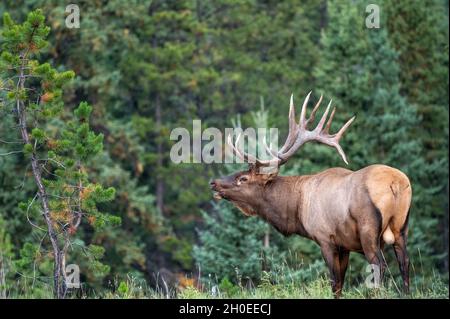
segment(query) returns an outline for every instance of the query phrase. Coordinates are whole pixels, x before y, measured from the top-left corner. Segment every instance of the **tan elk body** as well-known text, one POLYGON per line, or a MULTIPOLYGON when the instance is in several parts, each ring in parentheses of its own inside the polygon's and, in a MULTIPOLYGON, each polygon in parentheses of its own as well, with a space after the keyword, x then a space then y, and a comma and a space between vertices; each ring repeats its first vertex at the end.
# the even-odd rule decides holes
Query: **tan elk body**
POLYGON ((346 156, 339 144, 339 140, 355 118, 350 119, 336 134, 328 134, 335 111, 334 109, 325 126, 331 102, 315 129, 308 130, 322 99, 317 103, 308 119, 306 119, 306 108, 311 92, 303 104, 299 123, 296 123, 292 96, 289 115, 289 134, 283 147, 276 153, 266 144, 267 151, 272 154, 273 159, 262 161, 238 149, 238 137, 234 146, 229 136, 229 144, 236 154, 249 163, 249 169, 211 182, 211 186, 217 199, 223 198, 230 201, 246 215, 257 215, 264 219, 285 235, 297 234, 313 240, 320 246, 325 261, 330 271, 332 289, 336 297, 340 296, 351 250, 364 254, 370 264, 377 266, 381 277, 385 267, 385 261, 382 252, 384 244, 393 244, 394 249, 403 279, 405 291, 409 291, 409 261, 406 246, 408 228, 407 224, 412 192, 408 177, 397 169, 383 165, 372 165, 356 171, 340 168, 331 168, 316 174, 300 176, 278 176, 278 167, 282 165, 306 142, 316 141, 336 148, 343 159, 347 163, 346 156), (269 166, 276 166, 275 173, 265 173, 263 169, 269 166))

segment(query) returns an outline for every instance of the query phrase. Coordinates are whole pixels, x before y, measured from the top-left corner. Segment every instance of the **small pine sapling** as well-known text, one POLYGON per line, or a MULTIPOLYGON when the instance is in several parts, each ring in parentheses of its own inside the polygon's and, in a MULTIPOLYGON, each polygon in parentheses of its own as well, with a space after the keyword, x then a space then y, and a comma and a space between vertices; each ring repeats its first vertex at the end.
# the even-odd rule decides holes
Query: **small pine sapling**
MULTIPOLYGON (((92 107, 83 101, 69 117, 64 111, 63 88, 75 75, 73 71, 59 72, 48 63, 40 63, 37 59, 47 45, 46 37, 51 29, 44 24, 45 17, 39 9, 28 14, 26 21, 17 25, 8 14, 4 14, 4 23, 1 35, 1 48, 0 65, 1 77, 0 94, 1 108, 14 114, 15 123, 11 123, 24 144, 21 150, 13 150, 8 153, 22 153, 29 162, 37 189, 36 195, 26 203, 21 203, 21 207, 26 211, 28 220, 36 230, 44 233, 44 239, 39 247, 49 244, 51 253, 47 254, 53 261, 53 274, 54 296, 63 299, 67 293, 66 261, 69 249, 74 241, 74 237, 83 219, 96 228, 120 224, 120 218, 99 211, 97 204, 113 200, 115 193, 115 188, 104 188, 101 184, 92 183, 88 177, 88 162, 103 149, 103 135, 92 131, 89 124, 92 107)), ((102 247, 92 246, 93 251, 101 250, 101 256, 103 251, 102 247)))

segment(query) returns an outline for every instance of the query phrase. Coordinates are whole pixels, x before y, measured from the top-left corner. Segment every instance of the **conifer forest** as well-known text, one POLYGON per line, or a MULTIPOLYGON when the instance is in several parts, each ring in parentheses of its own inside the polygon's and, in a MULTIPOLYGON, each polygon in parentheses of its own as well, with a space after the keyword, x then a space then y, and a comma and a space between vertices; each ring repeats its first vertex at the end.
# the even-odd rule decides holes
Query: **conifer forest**
MULTIPOLYGON (((284 164, 284 157, 274 154, 272 141, 281 147, 292 129, 303 118, 302 104, 310 91, 306 119, 312 132, 324 113, 333 124, 317 134, 333 133, 325 144, 323 135, 290 155, 287 164, 277 166, 277 173, 256 175, 264 180, 262 188, 281 176, 308 176, 334 167, 357 171, 373 164, 383 164, 402 171, 410 181, 412 197, 403 232, 409 256, 409 294, 402 289, 404 265, 396 263, 402 252, 396 241, 400 236, 391 224, 392 232, 382 230, 384 211, 379 212, 380 224, 369 229, 376 231, 378 243, 385 243, 382 258, 386 265, 381 283, 374 288, 370 280, 372 274, 364 242, 362 253, 351 252, 341 298, 449 298, 449 0, 2 0, 0 4, 0 298, 336 298, 332 271, 317 236, 285 236, 272 221, 241 202, 213 192, 215 184, 210 181, 248 169, 247 162, 224 160, 234 153, 228 142, 236 142, 237 137, 226 130, 276 128, 279 135, 265 144, 257 143, 258 154, 273 156, 284 164), (291 93, 297 116, 289 118, 291 93), (346 135, 337 133, 342 126, 346 135), (343 126, 354 116, 350 126, 343 126)), ((324 214, 316 203, 327 197, 329 208, 343 206, 344 197, 354 206, 355 199, 342 187, 330 203, 330 198, 319 192, 288 196, 310 196, 309 206, 316 219, 324 214)), ((355 192, 375 193, 384 204, 388 200, 371 188, 374 183, 386 183, 382 178, 355 186, 355 192)), ((250 152, 250 138, 244 138, 241 151, 250 152)), ((236 178, 233 186, 256 181, 236 178)), ((264 195, 250 195, 252 201, 263 202, 264 195)), ((325 195, 334 184, 321 185, 325 195)), ((354 231, 362 239, 366 227, 354 231)), ((351 228, 335 236, 348 236, 351 228)))

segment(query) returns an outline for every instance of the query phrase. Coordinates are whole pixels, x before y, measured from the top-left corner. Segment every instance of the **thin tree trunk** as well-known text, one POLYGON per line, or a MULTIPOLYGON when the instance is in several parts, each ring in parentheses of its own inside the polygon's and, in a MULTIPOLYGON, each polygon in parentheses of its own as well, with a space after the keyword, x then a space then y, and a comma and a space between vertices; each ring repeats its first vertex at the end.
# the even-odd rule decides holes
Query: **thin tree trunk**
MULTIPOLYGON (((156 179, 156 202, 158 210, 162 213, 164 212, 164 194, 165 188, 164 181, 161 175, 160 171, 163 166, 163 146, 161 141, 157 138, 157 164, 156 162, 158 172, 156 179)), ((161 110, 161 106, 159 96, 156 99, 156 107, 155 111, 156 127, 158 134, 161 128, 162 119, 161 110)))
POLYGON ((326 26, 328 21, 327 20, 327 14, 328 10, 327 1, 324 1, 322 4, 322 5, 319 10, 320 10, 320 30, 325 29, 326 26))
POLYGON ((449 183, 447 179, 446 191, 445 189, 446 195, 446 200, 444 210, 444 250, 447 254, 447 258, 444 259, 444 269, 445 273, 448 273, 449 269, 449 263, 448 259, 449 249, 449 207, 448 203, 449 187, 449 183))
MULTIPOLYGON (((54 286, 54 294, 56 298, 63 298, 63 289, 64 283, 61 279, 62 270, 61 265, 60 249, 59 249, 57 236, 51 220, 49 204, 46 190, 42 180, 41 170, 34 150, 30 158, 33 175, 38 189, 38 195, 42 205, 44 219, 47 225, 50 241, 52 245, 55 263, 53 276, 54 286)), ((19 127, 24 144, 31 144, 27 128, 27 121, 25 105, 22 100, 18 100, 16 105, 19 121, 19 127)), ((24 66, 22 62, 22 66, 20 69, 19 84, 18 82, 19 89, 23 90, 25 85, 24 66)))
POLYGON ((6 277, 7 271, 6 267, 6 262, 1 252, 0 253, 0 299, 6 299, 7 292, 6 289, 6 277))

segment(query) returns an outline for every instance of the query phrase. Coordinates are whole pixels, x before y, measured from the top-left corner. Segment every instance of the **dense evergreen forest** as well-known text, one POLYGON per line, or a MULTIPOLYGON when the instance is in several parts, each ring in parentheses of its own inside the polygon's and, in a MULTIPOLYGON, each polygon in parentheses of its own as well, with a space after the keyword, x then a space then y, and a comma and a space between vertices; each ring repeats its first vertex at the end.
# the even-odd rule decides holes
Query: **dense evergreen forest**
MULTIPOLYGON (((357 118, 341 142, 353 171, 377 162, 397 168, 409 175, 414 193, 410 215, 408 248, 411 260, 411 297, 423 298, 448 297, 448 127, 449 88, 448 71, 448 0, 376 0, 380 10, 379 28, 366 27, 367 7, 372 1, 288 0, 284 1, 224 0, 211 1, 189 0, 72 1, 79 6, 80 28, 69 28, 66 23, 66 3, 54 0, 3 0, 0 5, 3 21, 0 27, 0 298, 94 297, 332 297, 327 280, 327 271, 317 245, 298 236, 286 237, 257 217, 246 217, 228 202, 214 202, 208 181, 246 167, 241 164, 174 163, 170 158, 172 129, 182 127, 192 131, 192 120, 202 120, 202 128, 259 127, 279 127, 281 142, 287 134, 289 99, 292 92, 298 104, 312 90, 311 100, 317 101, 321 94, 339 108, 334 121, 335 130, 354 114, 357 118), (81 287, 58 293, 59 281, 54 279, 55 264, 59 268, 71 264, 79 266, 81 287), (45 193, 37 186, 35 164, 39 166, 45 193), (30 78, 19 75, 20 70, 28 72, 30 78), (48 211, 41 207, 47 201, 48 211)), ((401 279, 392 249, 388 247, 385 256, 389 266, 385 288, 375 291, 364 288, 367 261, 352 253, 344 298, 398 298, 401 279)), ((333 148, 309 143, 280 170, 283 175, 310 174, 331 167, 345 165, 333 148)))

